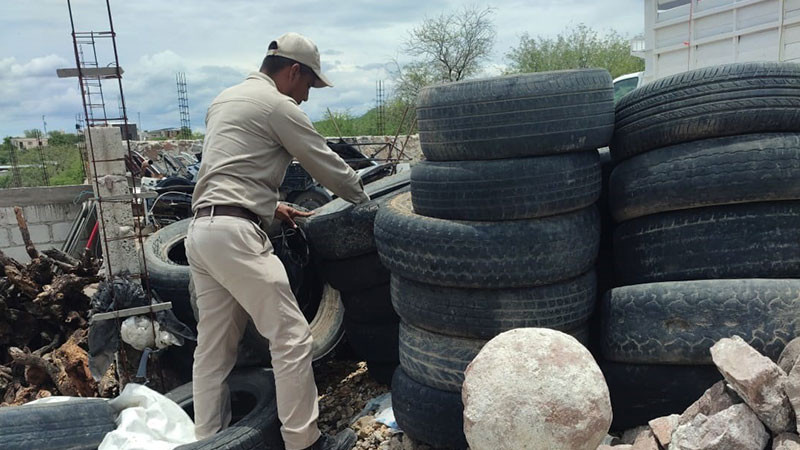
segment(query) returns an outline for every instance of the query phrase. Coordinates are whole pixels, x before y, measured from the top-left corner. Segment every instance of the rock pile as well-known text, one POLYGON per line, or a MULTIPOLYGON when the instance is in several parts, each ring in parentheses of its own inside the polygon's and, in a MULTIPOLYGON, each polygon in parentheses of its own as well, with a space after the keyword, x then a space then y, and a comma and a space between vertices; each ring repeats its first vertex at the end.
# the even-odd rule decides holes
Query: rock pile
POLYGON ((776 363, 759 353, 738 336, 719 340, 711 349, 712 360, 725 379, 711 387, 694 403, 681 414, 675 414, 651 420, 648 425, 628 432, 614 445, 602 445, 596 450, 760 450, 764 449, 781 450, 800 449, 799 429, 796 418, 800 410, 800 359, 797 351, 800 347, 800 338, 795 339, 785 349, 776 363))

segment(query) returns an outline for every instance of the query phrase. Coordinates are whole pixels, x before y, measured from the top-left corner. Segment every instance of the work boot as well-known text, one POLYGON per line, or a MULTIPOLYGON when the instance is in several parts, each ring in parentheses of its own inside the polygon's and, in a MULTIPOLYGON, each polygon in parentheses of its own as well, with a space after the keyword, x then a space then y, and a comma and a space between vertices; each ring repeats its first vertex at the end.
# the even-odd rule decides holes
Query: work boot
POLYGON ((355 433, 351 428, 347 428, 334 436, 323 434, 320 437, 313 445, 305 450, 352 450, 356 443, 357 438, 355 433))

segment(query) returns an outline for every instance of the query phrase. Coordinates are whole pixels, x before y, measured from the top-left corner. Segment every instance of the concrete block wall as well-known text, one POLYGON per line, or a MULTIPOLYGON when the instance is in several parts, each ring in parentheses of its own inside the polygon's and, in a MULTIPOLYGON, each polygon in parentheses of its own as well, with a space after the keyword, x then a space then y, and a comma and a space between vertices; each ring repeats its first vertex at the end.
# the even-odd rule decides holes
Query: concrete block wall
POLYGON ((92 195, 90 185, 67 186, 5 189, 0 190, 0 249, 7 255, 23 263, 28 263, 30 259, 25 251, 23 242, 14 211, 14 206, 22 207, 32 241, 40 251, 54 247, 59 249, 65 240, 75 218, 81 210, 82 199, 92 195))

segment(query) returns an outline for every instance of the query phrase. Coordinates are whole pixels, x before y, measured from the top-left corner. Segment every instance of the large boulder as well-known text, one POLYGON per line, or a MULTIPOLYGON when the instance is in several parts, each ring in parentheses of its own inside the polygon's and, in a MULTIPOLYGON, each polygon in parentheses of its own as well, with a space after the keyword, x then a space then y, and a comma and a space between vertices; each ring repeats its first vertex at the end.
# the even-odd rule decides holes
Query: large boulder
POLYGON ((788 377, 782 369, 768 358, 759 353, 738 336, 721 339, 710 348, 712 359, 730 386, 755 413, 764 424, 775 434, 788 431, 794 427, 792 408, 784 390, 788 377))
POLYGON ((462 392, 464 407, 464 429, 467 440, 472 450, 528 449, 533 450, 596 450, 608 432, 612 417, 609 391, 602 373, 589 351, 573 337, 555 330, 536 328, 521 328, 502 333, 487 343, 466 369, 462 392))

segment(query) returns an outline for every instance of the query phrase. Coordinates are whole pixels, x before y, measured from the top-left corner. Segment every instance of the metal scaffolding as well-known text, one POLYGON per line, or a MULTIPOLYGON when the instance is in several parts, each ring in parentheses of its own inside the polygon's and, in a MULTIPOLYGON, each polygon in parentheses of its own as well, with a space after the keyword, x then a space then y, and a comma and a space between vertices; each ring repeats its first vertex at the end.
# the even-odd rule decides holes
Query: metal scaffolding
POLYGON ((180 136, 185 139, 191 139, 191 129, 189 112, 188 95, 185 73, 179 71, 176 75, 176 80, 178 96, 178 104, 180 116, 181 131, 180 136))

